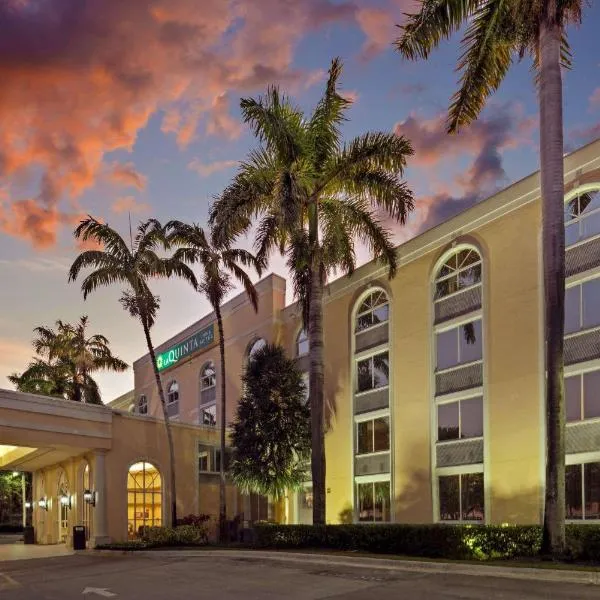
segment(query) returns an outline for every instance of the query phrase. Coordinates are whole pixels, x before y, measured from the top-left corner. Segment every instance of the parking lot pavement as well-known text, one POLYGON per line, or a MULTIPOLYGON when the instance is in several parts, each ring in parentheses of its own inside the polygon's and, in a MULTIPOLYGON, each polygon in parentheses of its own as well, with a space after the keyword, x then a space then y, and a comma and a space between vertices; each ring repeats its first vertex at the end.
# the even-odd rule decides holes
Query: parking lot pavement
POLYGON ((284 565, 259 558, 231 558, 208 556, 141 556, 121 555, 78 555, 69 557, 0 563, 0 600, 96 600, 104 598, 125 599, 170 599, 251 600, 274 599, 305 600, 333 598, 337 600, 373 600, 492 599, 514 600, 526 598, 536 600, 597 600, 600 596, 600 587, 596 585, 549 583, 416 572, 373 571, 366 568, 304 564, 284 565))

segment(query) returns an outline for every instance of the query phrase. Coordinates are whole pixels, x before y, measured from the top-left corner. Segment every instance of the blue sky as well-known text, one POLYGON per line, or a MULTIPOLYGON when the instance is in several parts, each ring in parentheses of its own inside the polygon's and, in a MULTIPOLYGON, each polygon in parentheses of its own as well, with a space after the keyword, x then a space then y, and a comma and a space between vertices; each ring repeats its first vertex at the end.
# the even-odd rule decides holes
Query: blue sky
MULTIPOLYGON (((537 102, 528 59, 515 66, 476 124, 451 139, 443 131, 444 114, 458 78, 454 68, 459 51, 459 36, 441 46, 426 63, 406 63, 391 49, 396 24, 413 0, 366 1, 210 0, 199 15, 193 0, 105 1, 100 12, 97 4, 65 0, 8 1, 8 9, 0 7, 0 68, 4 89, 0 97, 3 125, 0 131, 0 296, 0 387, 8 387, 7 374, 24 369, 31 355, 32 328, 89 314, 92 328, 109 336, 115 353, 130 362, 145 352, 142 331, 117 304, 119 289, 101 291, 84 303, 77 285, 67 283, 66 271, 78 251, 72 237, 73 223, 89 212, 125 232, 130 210, 134 221, 150 217, 205 222, 209 203, 235 174, 235 165, 256 143, 239 121, 239 96, 258 95, 271 83, 280 83, 306 111, 318 100, 331 57, 340 55, 344 61, 343 89, 356 100, 344 129, 346 139, 368 130, 396 130, 412 139, 416 153, 405 176, 417 196, 416 209, 407 227, 396 234, 400 242, 538 168, 537 102)), ((565 144, 571 150, 600 135, 600 58, 596 34, 600 20, 600 8, 597 4, 587 9, 583 26, 569 31, 575 59, 573 69, 564 75, 565 144)), ((206 302, 181 282, 155 285, 163 306, 153 335, 158 343, 206 313, 206 302)), ((99 377, 106 402, 134 385, 132 371, 125 374, 99 377)), ((285 275, 281 259, 274 258, 271 269, 285 275)))

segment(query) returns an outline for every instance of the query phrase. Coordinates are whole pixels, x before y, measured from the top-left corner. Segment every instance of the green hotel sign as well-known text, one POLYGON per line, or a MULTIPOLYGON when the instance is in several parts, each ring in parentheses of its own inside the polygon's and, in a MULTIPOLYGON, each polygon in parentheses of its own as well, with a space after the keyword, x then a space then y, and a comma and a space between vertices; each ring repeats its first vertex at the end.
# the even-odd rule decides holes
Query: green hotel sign
POLYGON ((169 368, 188 356, 210 345, 214 340, 214 324, 211 324, 210 326, 199 331, 190 337, 156 356, 156 363, 159 371, 169 368))

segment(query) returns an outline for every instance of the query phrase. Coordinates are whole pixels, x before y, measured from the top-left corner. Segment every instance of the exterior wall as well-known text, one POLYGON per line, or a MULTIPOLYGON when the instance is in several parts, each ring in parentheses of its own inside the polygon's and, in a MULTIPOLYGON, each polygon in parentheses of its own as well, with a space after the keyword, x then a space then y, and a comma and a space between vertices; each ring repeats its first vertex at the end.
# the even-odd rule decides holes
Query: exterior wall
MULTIPOLYGON (((234 418, 237 401, 240 395, 242 373, 249 345, 257 338, 262 338, 270 342, 279 340, 279 315, 285 304, 285 280, 275 275, 271 275, 256 284, 259 297, 259 308, 257 314, 244 295, 237 296, 223 306, 222 312, 223 316, 224 336, 226 340, 227 392, 228 403, 226 420, 230 422, 234 418)), ((176 380, 179 385, 179 421, 198 424, 200 411, 200 371, 207 362, 212 361, 216 369, 217 389, 217 423, 220 423, 220 384, 221 380, 217 325, 215 315, 211 313, 199 321, 156 348, 157 355, 211 324, 214 324, 215 332, 214 342, 207 347, 161 372, 162 381, 166 391, 171 381, 176 380)), ((134 362, 135 397, 137 401, 142 394, 146 395, 148 402, 148 415, 163 418, 149 354, 134 362)))

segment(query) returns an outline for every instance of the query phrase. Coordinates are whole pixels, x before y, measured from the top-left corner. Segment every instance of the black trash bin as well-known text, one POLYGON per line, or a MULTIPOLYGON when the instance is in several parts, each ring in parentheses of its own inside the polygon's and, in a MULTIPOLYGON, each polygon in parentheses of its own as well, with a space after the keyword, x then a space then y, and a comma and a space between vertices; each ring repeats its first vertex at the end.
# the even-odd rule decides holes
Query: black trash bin
POLYGON ((86 528, 80 525, 73 527, 73 550, 86 550, 86 528))
POLYGON ((24 526, 23 536, 23 540, 24 544, 35 544, 34 526, 26 526, 25 528, 24 526))

